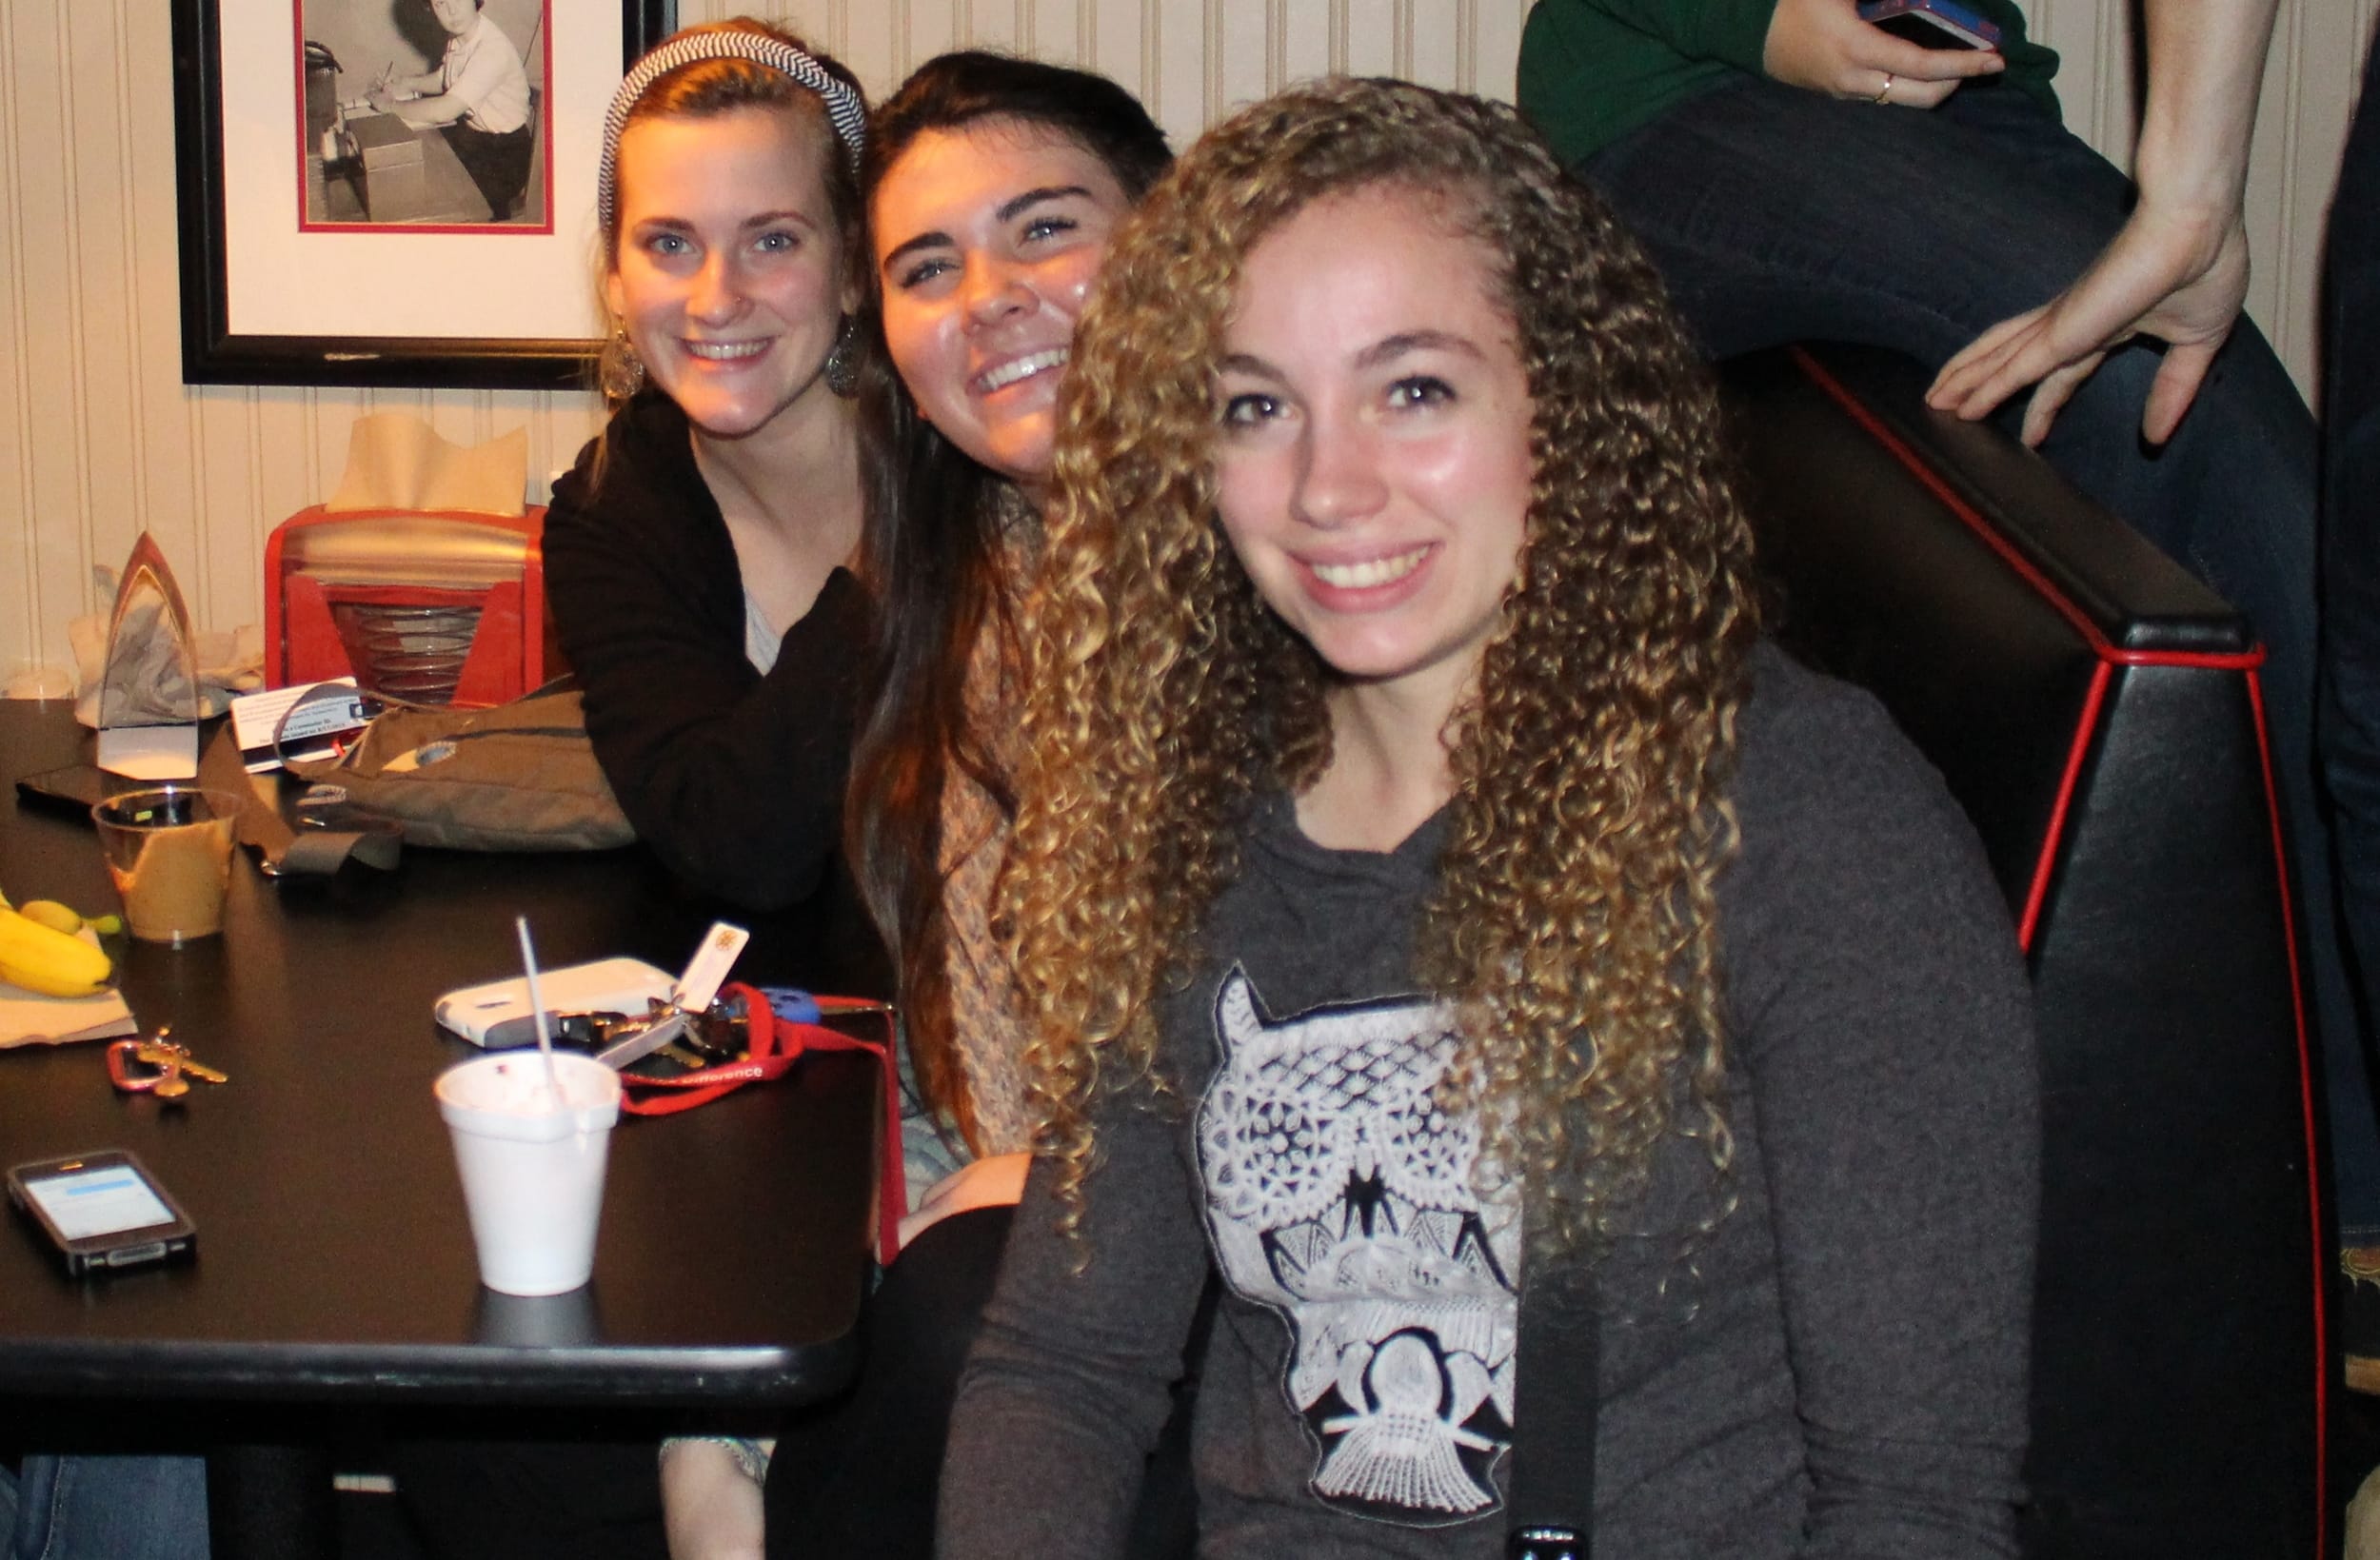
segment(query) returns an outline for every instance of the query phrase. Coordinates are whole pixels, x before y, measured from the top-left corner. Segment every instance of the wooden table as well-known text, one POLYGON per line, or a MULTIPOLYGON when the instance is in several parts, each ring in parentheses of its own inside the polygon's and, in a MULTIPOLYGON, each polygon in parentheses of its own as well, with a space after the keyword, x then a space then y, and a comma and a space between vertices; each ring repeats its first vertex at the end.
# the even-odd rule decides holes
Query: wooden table
MULTIPOLYGON (((181 1200, 200 1231, 196 1263, 71 1282, 28 1227, 0 1233, 0 1392, 17 1399, 18 1434, 31 1434, 30 1399, 245 1400, 261 1404, 636 1405, 662 1408, 802 1403, 832 1392, 849 1376, 869 1252, 879 1098, 872 1058, 817 1055, 783 1083, 753 1088, 684 1116, 624 1121, 614 1133, 594 1280, 579 1293, 536 1301, 497 1296, 479 1287, 456 1172, 429 1086, 440 1070, 475 1053, 433 1026, 430 1003, 442 991, 514 972, 513 915, 526 912, 549 965, 625 953, 675 970, 719 908, 688 897, 637 851, 512 857, 410 849, 394 875, 351 866, 330 882, 271 881, 238 861, 223 936, 178 950, 134 942, 122 950, 121 985, 143 1026, 163 1024, 233 1081, 171 1103, 112 1091, 96 1043, 0 1052, 0 1162, 12 1163, 111 1146, 134 1151, 181 1200)), ((881 960, 839 900, 757 922, 738 977, 871 995, 882 991, 881 960)), ((50 897, 91 911, 115 904, 88 823, 24 804, 11 793, 0 806, 0 888, 15 900, 50 897)), ((65 704, 0 701, 0 780, 88 755, 65 704)))

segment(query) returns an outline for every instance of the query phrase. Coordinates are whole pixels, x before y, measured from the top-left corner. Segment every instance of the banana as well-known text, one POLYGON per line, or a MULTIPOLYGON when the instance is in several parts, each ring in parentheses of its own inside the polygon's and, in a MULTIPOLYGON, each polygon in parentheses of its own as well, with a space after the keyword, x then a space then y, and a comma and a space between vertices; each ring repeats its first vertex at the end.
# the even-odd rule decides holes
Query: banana
POLYGON ((54 900, 39 899, 16 907, 17 913, 29 920, 70 936, 82 928, 84 918, 69 907, 54 900))
POLYGON ((43 995, 72 997, 91 995, 102 989, 112 971, 111 959, 100 949, 10 909, 0 909, 0 979, 43 995))

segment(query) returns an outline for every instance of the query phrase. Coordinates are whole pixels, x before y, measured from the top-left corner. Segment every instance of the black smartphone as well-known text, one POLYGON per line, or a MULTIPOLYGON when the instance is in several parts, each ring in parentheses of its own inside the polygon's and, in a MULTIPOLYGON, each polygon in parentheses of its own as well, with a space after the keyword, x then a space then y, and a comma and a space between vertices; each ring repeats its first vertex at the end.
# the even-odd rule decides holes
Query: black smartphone
POLYGON ((1942 49, 1993 49, 1999 47, 2000 31, 1994 24, 1954 0, 1866 0, 1857 8, 1860 17, 1891 33, 1928 48, 1942 49))
POLYGON ((191 1220, 152 1175, 128 1151, 107 1150, 74 1156, 18 1165, 7 1174, 10 1201, 39 1228, 61 1254, 69 1275, 164 1262, 194 1255, 196 1232, 191 1220))
POLYGON ((80 816, 87 822, 90 818, 90 809, 115 790, 129 787, 92 765, 79 764, 48 770, 18 779, 14 784, 21 802, 80 816))

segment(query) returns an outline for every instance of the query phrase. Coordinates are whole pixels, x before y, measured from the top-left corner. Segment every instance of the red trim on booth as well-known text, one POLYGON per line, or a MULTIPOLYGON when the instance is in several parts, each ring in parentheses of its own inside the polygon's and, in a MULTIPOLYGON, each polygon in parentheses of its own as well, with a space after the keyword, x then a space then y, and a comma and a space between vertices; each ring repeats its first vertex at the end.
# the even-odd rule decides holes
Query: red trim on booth
POLYGON ((2100 650, 2099 660, 2112 665, 2253 672, 2261 668, 2267 659, 2267 651, 2260 642, 2249 650, 2240 652, 2195 652, 2162 650, 2127 650, 2108 644, 2100 650))
POLYGON ((2254 722, 2260 768, 2270 816, 2299 1059, 2314 1272, 2311 1289, 2313 1306, 2316 1411, 2315 1461, 2317 1512, 2315 1555, 2324 1555, 2328 1510, 2327 1426, 2329 1418, 2327 1362, 2330 1356, 2326 1296, 2327 1286, 2315 1105, 2311 1079, 2312 1064, 2296 948, 2291 880, 2265 725, 2260 676, 2251 670, 2246 678, 2254 722))
POLYGON ((2112 644, 2102 629, 2000 532, 1957 493, 1891 428, 1835 379, 1803 346, 1790 348, 1796 362, 1815 384, 1890 454, 1952 514, 2067 621, 2102 662, 2120 665, 2174 666, 2225 670, 2250 670, 2262 665, 2267 656, 2260 643, 2243 652, 2133 651, 2112 644))
POLYGON ((2081 772, 2087 760, 2112 676, 2112 668, 2104 660, 2094 669, 2072 742, 2017 928, 2019 949, 2030 954, 2081 772))
POLYGON ((2314 1269, 2311 1290, 2315 1341, 2315 1556, 2326 1554, 2329 1474, 2327 1449, 2329 1341, 2316 1117, 2311 1080, 2312 1065, 2295 938, 2292 894, 2266 727, 2259 672, 2267 655, 2260 643, 2244 652, 2215 653, 2136 651, 2120 648, 1995 527, 1943 481, 1910 446, 1801 346, 1789 349, 1805 374, 1949 511, 2061 615, 2091 647, 2097 661, 2018 929, 2019 947, 2029 952, 2073 795, 2113 666, 2162 666, 2243 672, 2248 692, 2274 856, 2298 1057, 2314 1269))

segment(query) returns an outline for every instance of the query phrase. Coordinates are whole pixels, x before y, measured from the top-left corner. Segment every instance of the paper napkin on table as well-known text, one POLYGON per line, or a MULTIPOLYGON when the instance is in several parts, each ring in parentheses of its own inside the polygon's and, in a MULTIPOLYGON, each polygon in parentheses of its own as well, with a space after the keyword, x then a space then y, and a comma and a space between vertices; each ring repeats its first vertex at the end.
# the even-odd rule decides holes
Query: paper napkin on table
MULTIPOLYGON (((0 980, 0 1051, 25 1045, 118 1037, 139 1033, 137 1024, 120 990, 110 987, 89 997, 61 997, 38 994, 0 980)), ((101 944, 88 926, 74 934, 82 940, 95 947, 101 944)))
MULTIPOLYGON (((203 716, 220 715, 235 696, 263 688, 264 647, 261 625, 249 623, 226 631, 192 630, 191 644, 203 716)), ((98 726, 102 686, 106 676, 112 613, 103 610, 70 619, 66 631, 75 665, 78 721, 89 727, 98 726)), ((118 570, 104 564, 92 568, 95 589, 101 599, 112 602, 118 593, 118 570)))
POLYGON ((111 988, 94 996, 83 997, 59 997, 41 996, 0 981, 0 1050, 38 1043, 58 1043, 129 1036, 138 1033, 138 1026, 121 992, 111 988))

